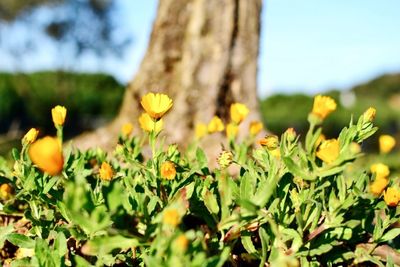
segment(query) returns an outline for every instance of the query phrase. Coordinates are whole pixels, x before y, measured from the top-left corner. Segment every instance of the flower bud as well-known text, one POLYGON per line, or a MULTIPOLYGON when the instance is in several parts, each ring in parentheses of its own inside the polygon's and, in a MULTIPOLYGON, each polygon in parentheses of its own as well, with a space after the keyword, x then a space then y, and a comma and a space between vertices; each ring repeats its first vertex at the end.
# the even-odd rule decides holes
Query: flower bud
POLYGON ((174 163, 170 161, 165 161, 167 162, 162 163, 161 168, 161 177, 168 180, 172 180, 175 178, 176 174, 176 170, 175 165, 174 163))
POLYGON ((288 128, 286 131, 287 139, 289 142, 293 142, 296 139, 297 135, 296 130, 295 132, 294 128, 288 128))
POLYGON ((259 144, 265 147, 269 150, 274 150, 278 148, 279 144, 279 140, 278 136, 274 135, 269 135, 263 138, 264 139, 259 140, 259 144))
POLYGON ((231 164, 233 160, 233 156, 232 152, 228 151, 222 151, 217 160, 218 163, 221 169, 223 169, 227 168, 231 164))
POLYGON ((389 187, 384 194, 384 200, 387 205, 391 207, 396 207, 398 204, 400 200, 400 193, 398 189, 393 187, 389 187))
POLYGON ((111 165, 106 162, 103 162, 99 171, 100 177, 100 179, 104 180, 109 181, 112 179, 114 174, 111 165))
POLYGON ((63 126, 65 121, 67 111, 65 107, 63 106, 58 105, 51 110, 53 122, 56 126, 63 126))
POLYGON ((37 129, 33 128, 31 128, 24 136, 22 140, 22 143, 26 145, 27 144, 31 144, 36 141, 39 131, 37 129))
POLYGON ((364 123, 365 122, 371 122, 375 119, 376 113, 376 109, 372 107, 368 108, 363 114, 364 123))

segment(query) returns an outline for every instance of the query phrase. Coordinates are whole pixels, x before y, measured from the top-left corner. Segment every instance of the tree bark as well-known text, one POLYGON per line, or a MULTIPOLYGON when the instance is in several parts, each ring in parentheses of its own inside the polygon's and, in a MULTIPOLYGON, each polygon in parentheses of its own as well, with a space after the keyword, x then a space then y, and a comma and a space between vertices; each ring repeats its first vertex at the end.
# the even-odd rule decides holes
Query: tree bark
MULTIPOLYGON (((153 25, 149 46, 136 76, 129 84, 118 116, 112 123, 92 133, 81 136, 74 141, 77 146, 84 149, 96 145, 107 149, 115 145, 121 125, 125 122, 132 122, 136 125, 135 129, 139 129, 137 119, 143 111, 140 105, 140 99, 146 92, 162 92, 167 94, 175 101, 172 109, 165 117, 165 133, 168 142, 184 145, 193 138, 193 130, 196 123, 201 122, 207 123, 215 114, 227 122, 229 118, 229 105, 235 102, 245 103, 251 111, 250 118, 246 120, 259 119, 256 88, 257 62, 259 47, 261 0, 160 0, 156 19, 153 25)), ((219 145, 222 134, 218 135, 214 134, 205 140, 209 146, 219 145)))

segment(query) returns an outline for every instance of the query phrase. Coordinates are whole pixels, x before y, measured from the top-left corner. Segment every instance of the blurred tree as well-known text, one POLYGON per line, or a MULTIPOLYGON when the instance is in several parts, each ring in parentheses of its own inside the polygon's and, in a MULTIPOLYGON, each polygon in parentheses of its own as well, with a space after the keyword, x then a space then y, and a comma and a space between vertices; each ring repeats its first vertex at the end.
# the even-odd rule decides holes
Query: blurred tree
MULTIPOLYGON (((137 125, 137 119, 141 112, 140 97, 148 91, 157 91, 166 93, 174 99, 174 108, 166 118, 165 127, 169 141, 184 144, 192 137, 195 122, 208 122, 215 114, 228 121, 230 103, 241 102, 245 104, 253 111, 248 121, 259 118, 256 90, 257 61, 259 46, 261 0, 222 0, 218 1, 200 0, 163 0, 159 2, 157 17, 154 23, 148 50, 134 79, 129 83, 119 115, 112 123, 92 133, 77 138, 75 143, 83 149, 94 144, 104 147, 110 147, 114 145, 122 123, 130 121, 137 125)), ((86 48, 85 44, 90 44, 102 50, 98 40, 92 36, 101 36, 100 40, 107 40, 109 29, 107 21, 112 0, 92 0, 88 1, 72 0, 34 0, 26 1, 2 0, 0 10, 6 20, 21 18, 26 9, 40 5, 51 5, 69 7, 80 7, 66 16, 55 16, 45 27, 47 33, 54 38, 60 40, 67 38, 76 42, 78 50, 86 48), (89 31, 87 37, 79 30, 82 25, 92 25, 92 18, 96 18, 97 31, 89 31), (84 6, 88 11, 89 17, 79 15, 84 6), (80 19, 90 21, 83 24, 80 19)), ((206 141, 208 147, 213 147, 212 143, 219 146, 220 140, 214 136, 206 141)))
POLYGON ((68 44, 74 48, 75 55, 68 55, 69 57, 74 56, 79 56, 84 52, 90 51, 95 53, 100 56, 104 55, 110 52, 118 56, 122 55, 123 48, 132 40, 132 36, 127 36, 115 38, 112 33, 115 29, 113 15, 115 0, 5 0, 0 1, 0 30, 4 30, 8 27, 15 25, 21 25, 27 28, 27 33, 17 45, 6 36, 0 36, 0 47, 9 50, 9 52, 17 57, 22 54, 29 52, 40 46, 43 40, 38 40, 34 34, 43 33, 54 42, 61 44, 68 44), (44 13, 43 10, 50 11, 44 13))
MULTIPOLYGON (((215 115, 219 115, 227 122, 229 115, 229 105, 234 102, 241 102, 246 104, 252 111, 249 121, 253 119, 259 119, 256 90, 257 59, 259 47, 260 15, 262 0, 223 0, 219 1, 197 0, 161 0, 159 4, 147 52, 135 77, 128 86, 119 115, 111 124, 77 140, 77 144, 81 147, 88 147, 94 142, 103 145, 115 143, 115 136, 119 133, 122 123, 129 121, 137 123, 137 118, 141 114, 140 97, 149 91, 157 91, 167 93, 174 101, 173 110, 166 117, 165 126, 169 142, 184 144, 193 137, 193 129, 196 122, 207 122, 215 115)), ((214 135, 205 141, 208 147, 215 147, 220 145, 220 139, 214 135)))

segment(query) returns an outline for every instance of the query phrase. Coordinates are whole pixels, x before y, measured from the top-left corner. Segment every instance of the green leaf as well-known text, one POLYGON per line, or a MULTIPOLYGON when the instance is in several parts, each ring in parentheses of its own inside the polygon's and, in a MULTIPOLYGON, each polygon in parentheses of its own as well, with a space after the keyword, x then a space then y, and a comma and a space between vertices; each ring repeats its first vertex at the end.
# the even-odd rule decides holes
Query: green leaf
POLYGON ((259 254, 254 245, 251 239, 251 235, 242 235, 241 238, 241 242, 243 246, 249 254, 259 257, 259 254))
POLYGON ((16 246, 22 248, 34 248, 35 246, 35 241, 24 235, 15 233, 12 233, 8 235, 6 239, 11 243, 16 246))
POLYGON ((243 199, 251 199, 252 195, 253 197, 255 185, 251 175, 250 176, 249 172, 247 172, 241 177, 240 188, 240 198, 243 199))
POLYGON ((87 255, 92 255, 94 256, 107 254, 116 249, 124 250, 129 248, 139 246, 139 241, 133 238, 129 238, 119 235, 115 236, 96 237, 93 239, 88 241, 81 250, 87 255))
POLYGON ((61 262, 58 257, 54 257, 57 256, 50 250, 48 245, 46 241, 42 239, 38 239, 36 240, 35 249, 35 256, 38 260, 40 266, 48 267, 59 266, 61 262))
POLYGON ((268 179, 262 181, 258 184, 258 188, 255 194, 252 199, 253 202, 260 207, 265 207, 265 206, 268 202, 274 192, 281 177, 278 176, 278 175, 274 175, 276 176, 268 177, 268 179))
POLYGON ((382 236, 384 230, 383 228, 383 224, 381 216, 375 216, 376 220, 376 223, 373 232, 373 240, 375 241, 379 240, 382 236))
POLYGON ((19 149, 13 148, 11 152, 12 156, 15 161, 19 160, 20 156, 20 154, 18 150, 19 149))
POLYGON ((59 179, 59 177, 52 177, 45 185, 42 192, 43 194, 47 194, 50 190, 57 182, 59 179))
POLYGON ((395 228, 390 230, 384 234, 383 235, 378 241, 379 242, 384 242, 392 240, 398 236, 400 235, 400 228, 395 228))
POLYGON ((89 267, 94 266, 89 263, 82 257, 78 255, 74 255, 73 259, 74 259, 76 266, 77 267, 89 267))
POLYGON ((123 202, 124 196, 124 189, 119 181, 113 181, 110 186, 111 188, 111 190, 107 192, 105 192, 106 194, 107 204, 110 211, 111 212, 115 212, 119 206, 121 206, 123 202))
POLYGON ((297 176, 305 180, 312 181, 316 179, 316 177, 310 173, 309 173, 305 171, 297 165, 291 157, 282 157, 282 159, 289 171, 295 176, 297 176))
POLYGON ((350 240, 352 237, 353 232, 351 228, 342 227, 338 227, 333 229, 327 234, 333 238, 340 240, 350 240))
POLYGON ((56 239, 55 238, 54 245, 54 249, 57 254, 58 252, 58 255, 61 259, 68 251, 67 245, 67 241, 63 232, 59 232, 56 239))
POLYGON ((263 267, 265 264, 267 258, 267 254, 269 247, 269 237, 265 229, 261 227, 259 229, 259 235, 261 242, 261 250, 262 248, 261 257, 261 261, 259 267, 263 267))
POLYGON ((211 214, 218 215, 218 213, 220 209, 216 198, 213 193, 206 189, 204 194, 203 195, 204 204, 211 214))
POLYGON ((9 224, 9 225, 1 227, 0 228, 0 249, 2 249, 4 245, 5 240, 7 239, 8 235, 12 233, 14 230, 13 224, 9 224))
POLYGON ((68 212, 65 204, 64 203, 64 202, 59 201, 58 200, 56 205, 59 211, 65 220, 70 223, 71 221, 69 212, 68 212))
POLYGON ((201 170, 205 168, 208 168, 208 161, 206 156, 204 152, 201 148, 197 148, 196 153, 196 157, 198 165, 201 170))

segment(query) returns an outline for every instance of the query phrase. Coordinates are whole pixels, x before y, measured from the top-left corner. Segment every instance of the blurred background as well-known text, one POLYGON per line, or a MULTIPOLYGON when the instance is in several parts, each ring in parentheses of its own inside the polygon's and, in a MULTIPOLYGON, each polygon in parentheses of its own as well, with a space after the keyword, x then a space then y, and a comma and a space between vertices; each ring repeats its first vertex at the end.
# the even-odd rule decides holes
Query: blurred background
MULTIPOLYGON (((133 77, 146 50, 157 7, 157 0, 136 1, 128 0, 0 0, 0 154, 6 154, 11 147, 18 145, 20 136, 31 127, 39 127, 44 132, 54 132, 49 110, 57 103, 68 107, 67 137, 71 137, 85 130, 93 129, 112 119, 117 112, 122 100, 125 86, 133 77)), ((258 92, 264 125, 272 132, 279 134, 289 127, 294 127, 298 133, 304 133, 308 126, 306 118, 312 106, 313 95, 322 92, 335 98, 339 104, 338 111, 332 114, 325 123, 324 134, 332 138, 349 122, 351 115, 358 116, 368 107, 373 106, 378 110, 376 122, 380 129, 378 134, 398 135, 400 124, 400 23, 400 2, 396 0, 377 1, 373 0, 335 1, 266 0, 263 5, 258 80, 258 92)), ((367 147, 371 150, 377 149, 376 138, 367 147)))

